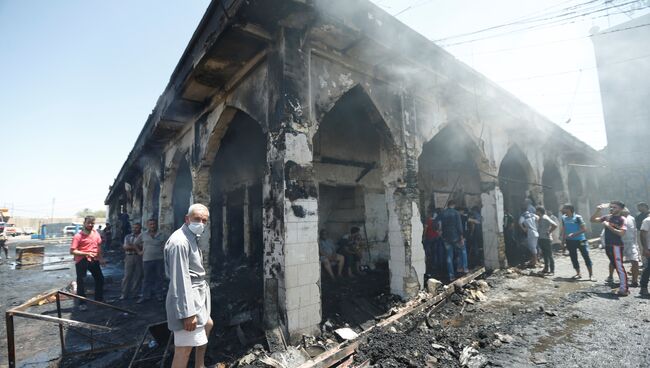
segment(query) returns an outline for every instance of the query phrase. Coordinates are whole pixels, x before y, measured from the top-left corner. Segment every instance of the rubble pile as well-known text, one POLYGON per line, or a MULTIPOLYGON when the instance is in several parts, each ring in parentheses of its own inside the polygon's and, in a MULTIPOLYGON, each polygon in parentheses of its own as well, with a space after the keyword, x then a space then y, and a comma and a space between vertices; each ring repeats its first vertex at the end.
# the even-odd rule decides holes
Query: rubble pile
POLYGON ((480 354, 479 350, 482 346, 479 338, 468 339, 464 328, 460 329, 463 313, 470 313, 476 311, 476 305, 487 298, 485 294, 490 287, 485 280, 476 280, 462 287, 451 285, 445 286, 431 281, 428 285, 436 285, 427 291, 431 294, 437 294, 446 288, 455 287, 455 292, 448 298, 449 302, 440 308, 406 316, 403 320, 388 327, 374 329, 368 334, 365 342, 360 345, 354 359, 356 364, 367 364, 371 367, 469 367, 475 368, 488 365, 488 359, 480 354))

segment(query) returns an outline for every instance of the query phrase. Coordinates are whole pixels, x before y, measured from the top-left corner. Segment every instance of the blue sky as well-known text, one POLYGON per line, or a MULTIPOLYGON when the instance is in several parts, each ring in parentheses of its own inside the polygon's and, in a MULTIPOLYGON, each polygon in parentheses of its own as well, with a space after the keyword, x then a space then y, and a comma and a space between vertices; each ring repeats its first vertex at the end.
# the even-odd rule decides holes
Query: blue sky
MULTIPOLYGON (((0 178, 0 204, 15 208, 15 215, 26 217, 49 216, 54 198, 54 216, 70 216, 84 208, 101 209, 108 190, 157 100, 208 4, 209 0, 140 0, 136 1, 44 0, 0 0, 0 129, 2 136, 3 170, 0 178)), ((605 28, 629 19, 627 13, 602 18, 586 19, 558 27, 526 32, 465 44, 445 47, 449 52, 495 81, 573 134, 600 150, 606 143, 593 49, 587 37, 592 26, 605 28), (570 116, 572 123, 563 124, 570 116)), ((584 3, 586 0, 373 0, 376 4, 425 36, 434 40, 499 24, 550 7, 584 3)))
POLYGON ((0 0, 0 124, 4 162, 0 183, 0 205, 14 206, 17 216, 49 216, 53 197, 55 216, 68 216, 85 207, 103 209, 103 200, 153 106, 166 85, 172 71, 208 5, 209 1, 87 1, 70 1, 0 0))

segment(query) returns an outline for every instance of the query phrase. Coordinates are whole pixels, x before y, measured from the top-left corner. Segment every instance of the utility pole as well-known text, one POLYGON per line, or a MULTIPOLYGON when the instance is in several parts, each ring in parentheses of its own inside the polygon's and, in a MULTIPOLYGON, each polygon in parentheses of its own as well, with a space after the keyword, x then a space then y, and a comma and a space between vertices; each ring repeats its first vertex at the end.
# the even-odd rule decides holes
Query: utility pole
POLYGON ((51 215, 50 222, 52 225, 53 221, 54 210, 55 202, 55 198, 53 198, 52 201, 51 215))

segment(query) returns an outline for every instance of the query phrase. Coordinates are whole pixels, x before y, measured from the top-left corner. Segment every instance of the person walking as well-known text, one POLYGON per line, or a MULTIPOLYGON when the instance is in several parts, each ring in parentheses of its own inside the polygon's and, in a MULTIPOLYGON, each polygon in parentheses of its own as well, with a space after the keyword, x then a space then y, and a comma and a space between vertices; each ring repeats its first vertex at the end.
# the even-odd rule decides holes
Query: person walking
POLYGON ((628 208, 624 208, 621 214, 625 221, 626 229, 625 234, 622 239, 624 246, 624 262, 631 262, 631 267, 632 281, 629 286, 632 287, 638 287, 639 267, 640 258, 637 243, 637 230, 634 217, 631 214, 628 208))
POLYGON ((531 213, 529 209, 530 205, 522 207, 523 212, 520 217, 519 221, 519 225, 521 229, 526 235, 526 242, 528 250, 530 254, 530 259, 527 266, 531 268, 535 267, 537 263, 537 252, 539 233, 537 227, 538 216, 534 213, 531 213))
POLYGON ((465 270, 467 267, 467 261, 463 236, 463 230, 461 218, 459 212, 455 209, 456 205, 455 200, 449 200, 446 209, 440 214, 441 231, 441 235, 445 245, 447 269, 449 280, 451 281, 455 280, 454 255, 456 253, 460 253, 462 266, 465 270), (463 259, 463 254, 465 255, 463 259))
POLYGON ((202 235, 209 218, 209 212, 207 207, 201 204, 193 204, 189 208, 183 225, 170 236, 164 247, 164 256, 165 270, 170 281, 166 301, 166 309, 168 328, 173 332, 175 349, 171 368, 186 368, 193 348, 196 347, 195 356, 195 367, 205 367, 205 354, 209 337, 213 322, 210 316, 211 307, 210 288, 205 279, 206 273, 202 263, 202 254, 198 244, 198 239, 202 235))
POLYGON ((143 266, 142 259, 142 252, 141 233, 142 227, 140 223, 135 223, 132 227, 133 230, 131 234, 127 235, 124 240, 123 247, 125 252, 124 265, 124 275, 121 287, 121 295, 119 299, 122 300, 128 299, 131 295, 136 297, 140 291, 142 283, 143 266))
POLYGON ((435 272, 436 266, 436 258, 435 254, 436 240, 440 235, 439 231, 440 225, 437 214, 432 208, 431 215, 426 218, 423 235, 423 245, 425 253, 425 274, 431 275, 435 272))
POLYGON ((141 254, 143 263, 144 279, 142 287, 142 297, 136 303, 142 303, 148 301, 154 295, 158 301, 163 301, 163 285, 165 268, 164 267, 164 252, 165 238, 162 234, 158 232, 158 223, 156 219, 149 219, 147 222, 148 231, 142 234, 140 242, 142 246, 141 254))
MULTIPOLYGON (((103 291, 104 277, 100 266, 105 264, 102 254, 101 246, 102 242, 101 237, 98 232, 94 230, 95 216, 86 216, 84 220, 83 227, 81 231, 74 235, 70 248, 70 252, 74 257, 77 287, 77 296, 86 297, 85 288, 85 278, 89 270, 94 280, 95 292, 95 300, 99 301, 103 301, 103 291)), ((87 311, 86 301, 80 299, 79 306, 79 311, 87 311)))
POLYGON ((538 242, 540 250, 541 249, 544 261, 544 269, 542 270, 542 274, 548 274, 553 275, 555 269, 551 239, 553 231, 558 227, 557 223, 555 222, 547 215, 544 207, 538 206, 536 209, 536 214, 539 218, 538 225, 538 229, 539 237, 538 242))
POLYGON ((573 205, 569 204, 565 204, 561 209, 562 215, 562 225, 561 237, 562 241, 569 253, 572 264, 576 272, 574 279, 582 279, 577 253, 580 252, 587 268, 589 275, 589 280, 594 281, 592 263, 589 253, 588 244, 586 237, 586 224, 581 215, 577 214, 573 205))
POLYGON ((610 263, 618 273, 620 284, 616 295, 625 296, 629 295, 627 274, 623 262, 624 247, 623 238, 625 236, 626 228, 625 219, 620 215, 625 207, 624 203, 619 201, 611 201, 609 204, 609 215, 602 215, 602 211, 606 205, 599 205, 591 217, 591 222, 596 223, 602 223, 605 228, 605 240, 606 250, 611 249, 607 252, 610 259, 610 263))
POLYGON ((640 283, 640 296, 645 297, 650 297, 650 293, 648 291, 648 283, 650 279, 650 217, 646 217, 642 222, 640 229, 640 242, 642 247, 642 251, 645 256, 645 262, 643 272, 641 276, 640 283))

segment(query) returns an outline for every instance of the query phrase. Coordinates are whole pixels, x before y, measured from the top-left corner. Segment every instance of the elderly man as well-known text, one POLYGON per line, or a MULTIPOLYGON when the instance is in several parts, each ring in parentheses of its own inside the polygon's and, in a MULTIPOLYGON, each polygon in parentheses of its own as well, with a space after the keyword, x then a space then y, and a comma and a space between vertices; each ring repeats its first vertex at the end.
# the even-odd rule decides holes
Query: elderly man
POLYGON ((207 207, 201 204, 194 204, 189 208, 183 225, 172 234, 165 245, 164 252, 165 270, 170 281, 166 301, 167 321, 168 327, 174 334, 175 352, 171 368, 187 367, 192 348, 196 346, 195 361, 195 367, 205 367, 204 358, 209 336, 213 324, 210 314, 210 290, 205 278, 206 273, 202 263, 202 255, 198 244, 198 240, 204 230, 209 218, 209 212, 207 207))

